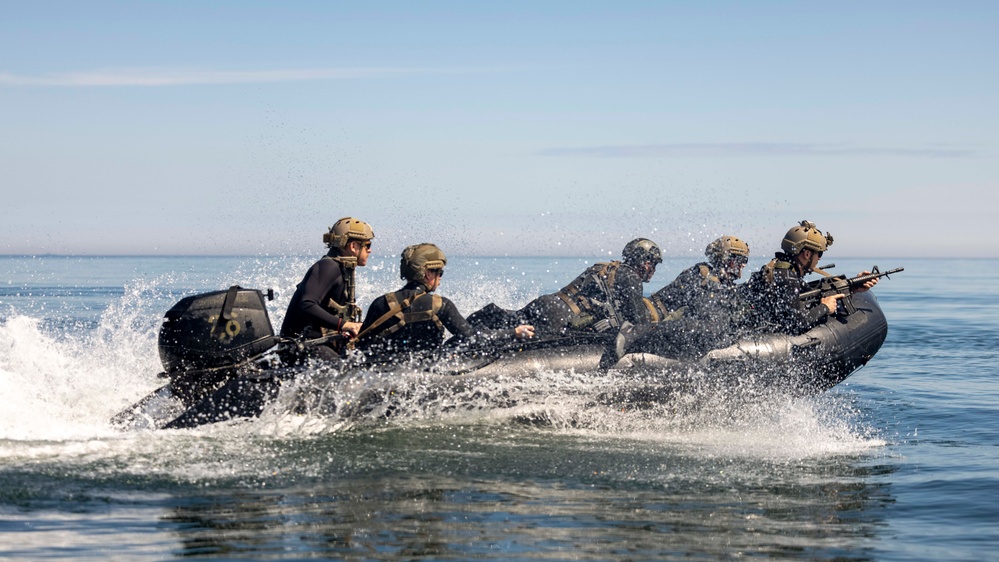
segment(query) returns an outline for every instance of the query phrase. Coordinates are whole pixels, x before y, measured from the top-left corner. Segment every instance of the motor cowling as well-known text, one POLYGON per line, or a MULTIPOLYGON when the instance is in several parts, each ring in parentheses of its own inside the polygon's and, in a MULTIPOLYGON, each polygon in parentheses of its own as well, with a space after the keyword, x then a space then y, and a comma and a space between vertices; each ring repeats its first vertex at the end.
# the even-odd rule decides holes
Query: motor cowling
POLYGON ((175 304, 166 314, 159 333, 158 344, 162 364, 168 373, 225 367, 262 353, 277 343, 261 291, 234 286, 227 290, 205 293, 184 298, 175 304))

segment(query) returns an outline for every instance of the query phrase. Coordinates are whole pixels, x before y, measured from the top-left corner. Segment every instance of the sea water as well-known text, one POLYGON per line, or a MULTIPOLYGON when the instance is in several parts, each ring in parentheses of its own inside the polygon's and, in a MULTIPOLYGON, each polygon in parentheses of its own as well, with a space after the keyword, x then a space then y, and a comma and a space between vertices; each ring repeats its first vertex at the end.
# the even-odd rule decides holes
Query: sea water
MULTIPOLYGON (((35 257, 0 257, 0 558, 20 560, 306 559, 524 559, 623 560, 767 558, 805 560, 994 560, 999 549, 999 384, 996 379, 999 332, 999 262, 919 259, 837 260, 836 272, 852 274, 873 266, 906 268, 874 289, 891 326, 884 346, 868 365, 829 392, 807 398, 773 395, 747 401, 723 398, 635 411, 594 401, 588 373, 546 372, 529 381, 494 379, 484 393, 453 398, 454 403, 409 404, 405 415, 344 423, 270 409, 259 419, 184 430, 120 430, 108 418, 162 384, 155 338, 164 312, 182 297, 235 285, 277 291, 267 309, 276 328, 298 280, 316 257, 35 257)), ((575 258, 452 257, 441 289, 466 315, 491 301, 511 309, 565 284, 594 260, 575 258)), ((399 287, 396 258, 375 259, 357 275, 360 304, 399 287)), ((669 259, 660 268, 648 292, 670 281, 691 260, 669 259)))

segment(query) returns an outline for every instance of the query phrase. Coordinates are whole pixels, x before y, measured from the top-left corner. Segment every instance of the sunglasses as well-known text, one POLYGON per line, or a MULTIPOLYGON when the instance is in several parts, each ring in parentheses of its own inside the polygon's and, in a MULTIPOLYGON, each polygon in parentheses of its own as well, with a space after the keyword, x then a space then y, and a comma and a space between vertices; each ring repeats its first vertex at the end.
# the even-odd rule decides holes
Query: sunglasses
POLYGON ((444 269, 429 269, 428 272, 435 274, 440 277, 443 277, 444 273, 444 269))

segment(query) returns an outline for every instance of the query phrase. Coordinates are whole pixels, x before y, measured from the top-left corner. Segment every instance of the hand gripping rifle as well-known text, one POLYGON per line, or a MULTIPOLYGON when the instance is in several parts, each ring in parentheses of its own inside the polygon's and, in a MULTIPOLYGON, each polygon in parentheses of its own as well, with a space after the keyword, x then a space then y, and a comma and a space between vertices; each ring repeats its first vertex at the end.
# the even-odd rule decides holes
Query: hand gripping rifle
POLYGON ((840 294, 845 296, 838 301, 837 309, 843 309, 843 315, 849 315, 856 311, 851 298, 852 294, 870 280, 882 278, 890 278, 889 275, 904 271, 902 266, 882 273, 875 264, 871 273, 850 278, 842 275, 820 279, 809 283, 809 290, 799 293, 799 299, 808 306, 812 306, 827 296, 840 294))

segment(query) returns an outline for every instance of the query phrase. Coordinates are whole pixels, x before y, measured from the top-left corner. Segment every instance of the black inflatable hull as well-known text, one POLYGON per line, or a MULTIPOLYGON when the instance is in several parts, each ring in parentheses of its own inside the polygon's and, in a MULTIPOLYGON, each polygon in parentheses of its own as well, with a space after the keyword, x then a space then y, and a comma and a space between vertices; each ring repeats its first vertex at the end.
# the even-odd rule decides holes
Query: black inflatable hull
MULTIPOLYGON (((500 351, 451 350, 431 363, 416 361, 408 364, 336 363, 319 366, 313 363, 263 371, 256 365, 228 371, 229 380, 204 386, 195 385, 196 377, 174 374, 178 415, 154 421, 143 411, 141 402, 115 418, 121 426, 135 425, 136 416, 144 417, 153 427, 181 428, 258 415, 278 396, 284 384, 308 374, 313 386, 305 391, 294 407, 311 411, 309 400, 360 372, 381 374, 376 385, 366 385, 350 404, 326 405, 327 410, 341 416, 370 412, 391 395, 395 401, 406 399, 406 377, 417 377, 422 390, 432 386, 436 394, 458 393, 495 379, 527 379, 540 373, 570 371, 584 373, 598 383, 598 377, 617 376, 614 391, 602 394, 602 402, 633 406, 674 401, 695 389, 737 389, 742 393, 778 391, 801 395, 822 393, 843 381, 872 358, 885 341, 888 325, 875 296, 869 292, 852 295, 856 313, 832 318, 802 335, 766 334, 741 340, 730 347, 714 350, 695 360, 678 360, 645 353, 627 353, 608 369, 599 368, 614 340, 607 337, 587 337, 555 341, 530 342, 500 351)), ((170 385, 160 390, 160 398, 171 393, 170 385)))
POLYGON ((750 372, 758 374, 760 384, 808 393, 823 392, 840 383, 865 364, 878 352, 886 338, 888 327, 886 319, 873 293, 867 292, 851 296, 858 312, 845 316, 834 316, 802 335, 766 334, 744 339, 729 347, 713 350, 694 363, 684 362, 642 353, 625 355, 615 368, 639 372, 660 372, 664 370, 680 370, 695 365, 705 373, 713 373, 720 376, 750 372))

